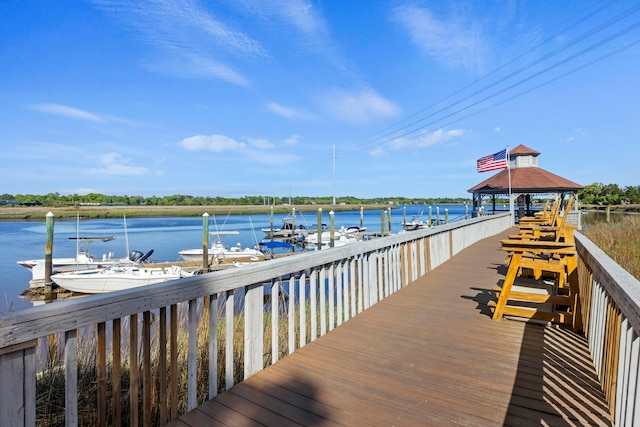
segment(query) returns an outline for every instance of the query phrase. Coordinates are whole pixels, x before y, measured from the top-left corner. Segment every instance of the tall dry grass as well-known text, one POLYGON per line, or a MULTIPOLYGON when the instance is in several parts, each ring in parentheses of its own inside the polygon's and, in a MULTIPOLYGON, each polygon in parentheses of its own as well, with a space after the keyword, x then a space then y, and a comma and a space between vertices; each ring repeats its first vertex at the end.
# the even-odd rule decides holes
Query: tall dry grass
MULTIPOLYGON (((38 347, 38 375, 36 383, 37 426, 63 426, 65 406, 64 398, 65 390, 63 359, 64 338, 60 335, 53 335, 41 340, 38 347)), ((188 313, 184 306, 178 310, 178 337, 177 341, 178 377, 174 380, 170 375, 169 355, 171 350, 169 343, 165 354, 160 354, 158 342, 159 338, 157 324, 158 316, 153 316, 151 351, 151 370, 154 374, 152 381, 152 413, 153 425, 160 425, 160 395, 169 396, 171 390, 161 390, 158 373, 160 357, 167 358, 167 383, 178 382, 178 415, 187 411, 187 385, 188 313)), ((78 409, 79 425, 97 425, 96 415, 98 388, 96 349, 98 344, 94 327, 80 330, 78 336, 78 409)), ((201 300, 198 307, 197 344, 197 400, 199 404, 208 398, 209 355, 208 350, 209 328, 208 311, 201 300)), ((131 368, 129 354, 131 344, 128 331, 128 319, 124 319, 122 328, 121 375, 120 381, 122 425, 130 425, 129 391, 131 368)), ((234 383, 242 381, 244 373, 243 359, 244 339, 244 315, 234 315, 234 345, 233 370, 234 383)), ((225 381, 225 317, 219 311, 217 326, 217 362, 218 366, 217 389, 220 393, 226 388, 225 381)), ((113 358, 109 344, 107 367, 107 422, 112 425, 114 416, 112 383, 113 373, 113 358)), ((288 330, 286 309, 278 321, 279 359, 287 354, 288 330)), ((265 367, 272 363, 271 344, 271 314, 265 311, 264 346, 263 358, 265 367)), ((138 353, 138 376, 139 390, 137 400, 140 406, 142 399, 142 346, 138 345, 138 353)), ((294 328, 297 341, 299 338, 299 325, 294 328)), ((295 325, 299 324, 299 313, 295 313, 295 325)), ((310 332, 308 325, 306 333, 308 340, 310 332)))
POLYGON ((583 234, 601 248, 605 253, 636 278, 640 280, 640 216, 632 215, 625 215, 611 222, 599 221, 591 223, 585 224, 583 230, 583 234))

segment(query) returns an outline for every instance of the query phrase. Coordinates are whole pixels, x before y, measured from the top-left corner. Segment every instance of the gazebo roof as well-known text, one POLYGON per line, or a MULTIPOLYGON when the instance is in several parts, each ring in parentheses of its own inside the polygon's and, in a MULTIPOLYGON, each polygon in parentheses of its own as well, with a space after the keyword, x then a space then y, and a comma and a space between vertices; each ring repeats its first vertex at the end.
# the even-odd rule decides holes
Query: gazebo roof
POLYGON ((537 156, 541 154, 541 153, 521 144, 514 148, 509 151, 509 155, 512 157, 518 155, 530 155, 537 156))
MULTIPOLYGON (((510 170, 511 180, 511 191, 514 193, 545 193, 568 192, 575 192, 583 188, 582 186, 538 167, 527 167, 523 168, 513 168, 510 170)), ((508 194, 509 190, 509 169, 503 169, 503 170, 484 181, 469 189, 468 192, 473 193, 479 192, 486 194, 508 194)))

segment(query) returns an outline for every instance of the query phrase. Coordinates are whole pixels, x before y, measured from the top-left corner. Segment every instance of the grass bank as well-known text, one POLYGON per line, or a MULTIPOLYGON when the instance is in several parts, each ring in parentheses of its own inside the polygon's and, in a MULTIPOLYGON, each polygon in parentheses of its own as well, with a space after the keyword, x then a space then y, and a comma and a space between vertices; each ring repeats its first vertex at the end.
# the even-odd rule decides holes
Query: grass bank
MULTIPOLYGON (((243 205, 229 206, 209 205, 211 206, 91 206, 69 207, 8 207, 0 208, 0 220, 23 220, 44 221, 48 212, 54 213, 56 219, 66 219, 75 218, 78 214, 83 218, 93 219, 104 218, 122 218, 125 213, 127 217, 189 217, 202 216, 205 212, 214 215, 266 214, 270 212, 271 206, 259 205, 247 206, 243 205)), ((339 212, 359 210, 361 207, 366 210, 372 210, 390 207, 389 205, 375 204, 371 205, 281 205, 273 207, 275 214, 290 213, 294 207, 297 212, 307 213, 312 212, 317 212, 320 207, 325 213, 330 211, 339 212)))

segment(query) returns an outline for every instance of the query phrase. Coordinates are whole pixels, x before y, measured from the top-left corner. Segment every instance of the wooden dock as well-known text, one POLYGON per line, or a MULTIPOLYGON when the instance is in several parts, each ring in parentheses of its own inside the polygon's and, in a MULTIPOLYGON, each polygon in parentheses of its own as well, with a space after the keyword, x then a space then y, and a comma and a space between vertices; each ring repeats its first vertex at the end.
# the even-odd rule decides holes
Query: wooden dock
POLYGON ((476 243, 426 275, 294 353, 180 417, 169 425, 177 427, 211 425, 245 426, 334 425, 357 426, 385 425, 392 426, 458 425, 473 426, 531 426, 611 425, 609 410, 594 371, 585 338, 565 328, 509 320, 493 321, 487 302, 494 298, 492 289, 503 280, 506 269, 499 241, 515 230, 508 231, 476 243))

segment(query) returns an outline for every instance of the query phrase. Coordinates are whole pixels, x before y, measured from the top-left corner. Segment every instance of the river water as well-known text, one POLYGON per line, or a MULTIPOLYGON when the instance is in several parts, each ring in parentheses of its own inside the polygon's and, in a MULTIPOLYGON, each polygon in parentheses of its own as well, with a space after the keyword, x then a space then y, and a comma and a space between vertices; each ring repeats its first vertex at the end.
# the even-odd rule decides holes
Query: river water
MULTIPOLYGON (((203 236, 203 217, 163 217, 157 218, 95 219, 76 221, 54 221, 53 257, 74 257, 77 243, 69 238, 79 236, 116 236, 115 240, 108 242, 95 241, 90 250, 96 257, 113 251, 116 257, 122 257, 132 250, 138 250, 145 253, 153 249, 152 259, 160 262, 180 260, 178 253, 181 249, 201 248, 203 236)), ((44 258, 46 238, 46 225, 44 221, 0 221, 0 314, 29 307, 35 303, 19 296, 29 287, 31 274, 27 269, 17 264, 17 260, 44 258)), ((270 227, 270 219, 268 214, 209 216, 209 231, 240 231, 237 235, 223 236, 223 242, 230 247, 239 243, 244 247, 253 247, 266 236, 260 229, 270 227)), ((406 213, 407 220, 420 213, 423 220, 428 220, 429 206, 410 205, 391 209, 391 233, 397 233, 406 213)), ((463 219, 467 210, 464 205, 432 206, 432 219, 438 211, 440 219, 444 219, 447 210, 450 223, 463 219)), ((334 217, 334 227, 360 225, 360 211, 337 212, 334 217)), ((381 231, 382 209, 363 211, 363 225, 370 231, 381 231)), ((296 224, 314 228, 317 223, 317 213, 298 213, 295 218, 296 224)), ((286 214, 276 214, 274 218, 274 227, 279 227, 286 214)), ((329 224, 329 212, 323 212, 323 223, 329 224)))

